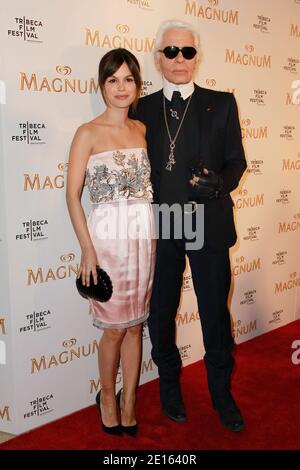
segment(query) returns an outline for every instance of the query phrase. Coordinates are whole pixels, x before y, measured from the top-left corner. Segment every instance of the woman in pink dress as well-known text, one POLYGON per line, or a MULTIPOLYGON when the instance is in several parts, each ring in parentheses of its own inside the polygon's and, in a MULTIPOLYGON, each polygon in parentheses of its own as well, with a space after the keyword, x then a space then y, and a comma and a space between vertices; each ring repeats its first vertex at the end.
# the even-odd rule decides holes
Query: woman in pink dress
POLYGON ((109 301, 104 303, 89 299, 94 325, 104 330, 99 345, 99 368, 101 388, 95 399, 101 414, 103 430, 111 434, 120 435, 124 432, 135 437, 137 430, 135 411, 135 398, 139 375, 142 347, 142 325, 149 315, 149 306, 152 287, 155 258, 155 231, 152 207, 152 187, 150 181, 150 166, 146 150, 145 127, 141 122, 128 118, 129 107, 136 105, 141 89, 140 67, 134 55, 125 49, 119 48, 108 52, 101 60, 99 66, 99 84, 106 107, 103 113, 91 121, 80 126, 76 132, 71 146, 68 170, 67 202, 71 220, 81 248, 81 262, 78 276, 82 277, 83 284, 89 285, 91 274, 96 284, 96 264, 104 269, 110 276, 113 286, 113 294, 109 301), (81 202, 81 192, 86 179, 92 206, 86 221, 81 202), (115 383, 120 360, 122 369, 123 386, 116 398, 115 383), (118 405, 121 410, 121 423, 118 417, 118 405))

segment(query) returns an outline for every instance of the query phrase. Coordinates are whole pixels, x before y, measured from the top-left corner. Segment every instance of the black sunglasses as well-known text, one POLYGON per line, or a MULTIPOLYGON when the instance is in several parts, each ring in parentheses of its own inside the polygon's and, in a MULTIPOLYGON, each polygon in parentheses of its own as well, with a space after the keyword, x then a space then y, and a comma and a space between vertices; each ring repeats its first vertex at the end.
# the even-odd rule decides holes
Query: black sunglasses
POLYGON ((168 46, 163 49, 158 51, 164 53, 165 57, 169 59, 174 59, 179 53, 181 51, 184 58, 188 60, 190 60, 194 58, 197 53, 197 51, 194 47, 190 46, 179 47, 175 46, 168 46))

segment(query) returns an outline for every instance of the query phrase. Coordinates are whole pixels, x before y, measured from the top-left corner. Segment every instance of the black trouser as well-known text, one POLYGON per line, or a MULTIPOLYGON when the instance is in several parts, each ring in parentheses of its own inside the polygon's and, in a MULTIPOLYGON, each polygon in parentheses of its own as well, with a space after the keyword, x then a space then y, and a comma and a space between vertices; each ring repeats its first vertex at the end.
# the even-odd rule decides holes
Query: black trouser
POLYGON ((214 405, 219 409, 229 408, 234 404, 230 394, 230 378, 234 362, 231 352, 233 347, 233 339, 231 333, 230 315, 227 306, 227 302, 231 279, 230 263, 228 250, 214 252, 203 249, 195 251, 185 251, 184 241, 159 239, 157 245, 157 258, 149 321, 149 331, 152 344, 152 358, 158 367, 160 382, 161 400, 178 399, 179 387, 179 377, 181 366, 181 359, 176 343, 175 319, 180 299, 183 273, 185 268, 185 254, 188 255, 192 273, 194 287, 197 298, 205 351, 204 359, 206 367, 209 388, 214 405))

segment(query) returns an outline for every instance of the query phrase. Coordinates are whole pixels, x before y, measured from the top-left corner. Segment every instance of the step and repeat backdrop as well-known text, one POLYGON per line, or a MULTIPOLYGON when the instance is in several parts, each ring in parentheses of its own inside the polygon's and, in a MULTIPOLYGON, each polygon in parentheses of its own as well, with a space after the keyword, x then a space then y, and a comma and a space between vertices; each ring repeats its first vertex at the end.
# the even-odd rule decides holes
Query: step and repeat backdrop
MULTIPOLYGON (((143 74, 143 96, 161 88, 161 78, 154 65, 153 54, 156 29, 163 19, 177 18, 192 23, 200 33, 202 46, 202 61, 195 81, 203 87, 233 92, 238 103, 248 168, 237 191, 233 193, 236 221, 239 239, 231 251, 233 281, 230 302, 233 331, 237 344, 299 318, 300 297, 299 235, 300 231, 299 175, 300 171, 300 0, 136 0, 54 0, 50 2, 9 0, 1 1, 0 110, 1 129, 0 208, 1 295, 0 304, 0 430, 20 433, 92 404, 100 385, 97 362, 97 351, 101 332, 92 326, 88 303, 76 293, 75 280, 80 261, 80 249, 69 219, 65 199, 68 154, 71 140, 77 127, 103 111, 104 107, 97 83, 98 60, 111 48, 126 47, 139 58, 143 74)), ((204 357, 199 315, 190 272, 188 267, 184 279, 181 303, 177 318, 178 331, 177 340, 184 366, 204 357)), ((143 355, 140 384, 157 377, 157 370, 151 359, 148 329, 146 324, 143 331, 143 355)), ((83 203, 87 214, 90 206, 85 189, 83 203)), ((117 379, 117 388, 122 380, 121 371, 117 379)))

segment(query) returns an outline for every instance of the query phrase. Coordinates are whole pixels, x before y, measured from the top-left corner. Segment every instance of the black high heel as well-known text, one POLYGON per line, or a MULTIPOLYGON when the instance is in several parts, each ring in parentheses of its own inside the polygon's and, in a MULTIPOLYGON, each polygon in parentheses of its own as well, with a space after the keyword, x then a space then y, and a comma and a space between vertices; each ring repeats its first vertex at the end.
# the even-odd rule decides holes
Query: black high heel
MULTIPOLYGON (((129 426, 125 426, 121 424, 121 428, 123 432, 131 436, 132 437, 136 437, 138 429, 138 425, 136 424, 129 426)), ((116 401, 120 411, 120 413, 122 413, 121 406, 121 394, 123 389, 120 389, 116 396, 116 401)))
POLYGON ((101 415, 100 401, 101 393, 101 389, 97 394, 95 398, 96 403, 99 413, 103 431, 109 434, 117 436, 122 436, 122 426, 119 424, 115 426, 110 426, 112 427, 107 426, 103 423, 101 415))

